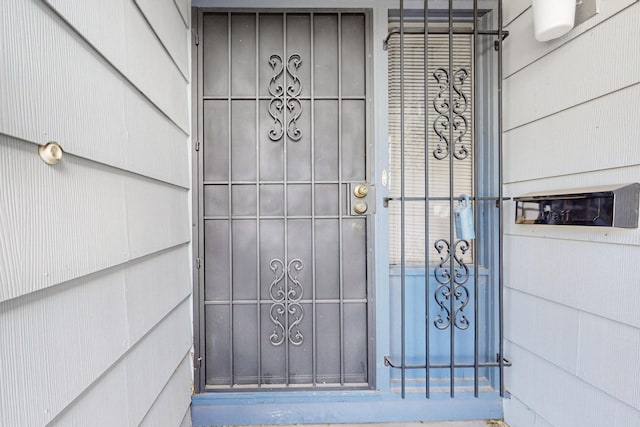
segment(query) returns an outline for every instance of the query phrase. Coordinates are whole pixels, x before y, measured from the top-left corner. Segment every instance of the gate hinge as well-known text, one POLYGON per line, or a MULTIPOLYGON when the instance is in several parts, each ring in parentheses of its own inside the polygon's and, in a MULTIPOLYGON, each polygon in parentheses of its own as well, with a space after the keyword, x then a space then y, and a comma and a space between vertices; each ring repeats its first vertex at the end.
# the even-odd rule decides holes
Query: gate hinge
POLYGON ((200 258, 196 258, 195 261, 195 265, 197 269, 200 269, 201 265, 201 260, 200 258))
POLYGON ((194 42, 196 46, 199 46, 200 41, 199 36, 197 33, 194 36, 194 42))
POLYGON ((199 151, 200 147, 200 142, 201 141, 197 140, 195 142, 195 151, 199 151))

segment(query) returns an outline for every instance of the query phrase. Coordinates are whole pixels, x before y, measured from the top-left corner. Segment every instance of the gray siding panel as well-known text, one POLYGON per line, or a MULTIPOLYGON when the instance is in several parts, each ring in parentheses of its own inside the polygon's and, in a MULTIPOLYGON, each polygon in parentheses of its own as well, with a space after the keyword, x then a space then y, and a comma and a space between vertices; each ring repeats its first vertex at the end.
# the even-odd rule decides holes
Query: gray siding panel
POLYGON ((107 273, 101 273, 0 304, 0 369, 2 376, 0 383, 0 426, 41 426, 48 422, 81 394, 126 351, 128 345, 125 294, 125 276, 121 268, 107 273))
POLYGON ((98 51, 110 61, 113 65, 126 74, 126 57, 125 53, 126 39, 124 19, 124 0, 111 1, 95 0, 42 0, 47 3, 71 25, 77 33, 94 45, 98 51))
POLYGON ((174 0, 134 0, 153 28, 156 34, 173 59, 177 67, 179 68, 185 79, 189 80, 188 50, 184 47, 189 45, 189 32, 185 25, 181 14, 175 5, 174 0))
POLYGON ((547 119, 536 121, 504 133, 505 182, 511 183, 561 175, 566 175, 631 166, 640 164, 640 144, 629 144, 626 135, 640 135, 640 103, 629 101, 640 98, 640 85, 635 85, 628 88, 594 99, 551 116, 547 119), (606 148, 600 143, 606 135, 606 148), (576 145, 572 141, 579 142, 580 149, 576 152, 576 145), (609 117, 612 110, 617 112, 613 117, 609 117), (528 162, 520 162, 521 158, 527 158, 528 162))
POLYGON ((190 133, 188 105, 188 92, 185 79, 173 62, 145 20, 142 14, 132 1, 125 1, 125 20, 127 64, 128 74, 132 82, 186 133, 190 133))
MULTIPOLYGON (((565 44, 587 32, 596 25, 607 20, 638 0, 608 0, 599 2, 600 13, 586 22, 578 26, 568 34, 560 38, 543 43, 538 42, 532 37, 506 38, 505 43, 504 68, 505 78, 549 53, 561 47, 565 44)), ((527 31, 533 34, 533 10, 529 6, 520 17, 508 26, 507 30, 520 34, 527 31)), ((518 3, 525 3, 531 6, 531 0, 504 1, 506 10, 516 7, 518 3)), ((505 23, 511 21, 505 19, 505 23)))
MULTIPOLYGON (((636 427, 640 424, 640 412, 556 366, 515 344, 507 342, 506 350, 514 362, 520 364, 523 368, 516 370, 506 369, 508 389, 516 389, 515 398, 527 406, 550 425, 555 427, 560 426, 599 427, 601 426, 636 427)), ((530 427, 530 424, 519 424, 506 417, 506 422, 512 427, 530 427)), ((507 399, 504 404, 507 417, 510 412, 511 400, 507 399)))
MULTIPOLYGON (((510 108, 505 108, 504 129, 508 130, 572 107, 576 105, 627 87, 638 82, 640 66, 640 28, 637 24, 640 20, 640 8, 636 5, 604 22, 588 32, 533 62, 525 68, 504 80, 505 104, 510 108)), ((521 34, 515 34, 516 39, 521 34)))
MULTIPOLYGON (((105 60, 99 56, 54 13, 42 3, 12 1, 4 5, 1 13, 6 19, 0 27, 0 33, 8 48, 0 50, 0 73, 2 80, 3 101, 0 105, 0 132, 34 143, 44 143, 51 140, 58 141, 66 152, 189 188, 190 176, 187 166, 188 147, 186 134, 163 114, 105 60), (25 40, 34 40, 25 50, 25 40)), ((174 104, 186 110, 186 83, 182 81, 184 101, 176 97, 174 104)), ((116 24, 107 34, 114 34, 116 40, 119 28, 116 24)), ((94 22, 87 18, 88 26, 94 22)))
POLYGON ((167 185, 158 185, 158 183, 146 178, 128 180, 125 190, 125 197, 127 209, 128 237, 131 257, 135 258, 167 248, 188 242, 190 238, 190 224, 187 206, 189 202, 188 191, 184 189, 167 185))
MULTIPOLYGON (((154 375, 168 378, 179 365, 175 350, 183 357, 190 346, 189 279, 185 275, 189 270, 188 247, 183 245, 154 256, 146 257, 138 261, 0 304, 0 335, 4 342, 0 349, 0 365, 4 374, 0 386, 1 425, 41 425, 53 419, 75 419, 101 409, 91 405, 111 404, 113 399, 120 400, 134 381, 129 377, 145 374, 150 385, 156 384, 147 377, 154 375), (123 355, 125 360, 148 358, 149 367, 124 370, 113 366, 122 364, 123 355)), ((144 392, 147 401, 131 400, 131 412, 139 415, 150 409, 147 404, 155 390, 159 391, 161 384, 144 392)), ((188 399, 190 392, 173 395, 180 403, 188 399)), ((182 381, 190 383, 191 375, 181 370, 182 381)), ((104 425, 119 425, 111 414, 104 425)), ((188 402, 181 409, 187 410, 188 402)))
MULTIPOLYGON (((627 427, 640 425, 640 368, 636 360, 640 347, 640 319, 637 308, 640 292, 636 259, 640 256, 640 230, 582 227, 556 227, 514 224, 514 204, 508 204, 505 220, 505 350, 514 365, 507 370, 507 386, 513 397, 505 402, 505 418, 511 427, 557 427, 567 425, 592 426, 611 425, 627 427)), ((640 114, 640 32, 640 3, 630 0, 601 1, 601 13, 561 38, 547 43, 534 41, 530 0, 521 0, 508 6, 510 36, 505 45, 505 124, 504 143, 506 195, 515 196, 531 192, 633 182, 640 176, 640 129, 637 118, 640 114)))
POLYGON ((189 197, 191 174, 189 170, 188 76, 189 30, 172 0, 156 3, 146 18, 132 0, 103 1, 9 0, 0 10, 0 259, 0 425, 86 425, 115 426, 138 425, 145 416, 155 420, 159 416, 177 426, 183 421, 189 407, 191 376, 189 349, 192 341, 190 310, 191 279, 189 197), (56 140, 65 150, 61 163, 48 167, 38 157, 36 144, 56 140))
POLYGON ((0 230, 2 237, 0 245, 0 301, 6 300, 54 285, 125 262, 129 257, 125 200, 125 184, 136 179, 112 169, 66 154, 61 164, 54 167, 49 166, 40 160, 36 146, 0 134, 0 230))
POLYGON ((189 28, 191 28, 191 0, 173 0, 180 13, 186 26, 189 28))
POLYGON ((84 426, 103 427, 128 426, 132 425, 129 420, 129 414, 127 410, 129 400, 126 390, 127 378, 129 374, 124 363, 120 363, 111 368, 98 382, 87 389, 73 405, 69 407, 49 424, 52 427, 84 426), (114 390, 119 391, 114 394, 114 390))
MULTIPOLYGON (((640 329, 640 318, 636 307, 628 301, 640 301, 640 286, 631 284, 638 284, 637 265, 627 261, 640 259, 640 246, 633 246, 561 239, 511 235, 505 245, 505 262, 510 266, 504 281, 512 290, 524 294, 519 298, 530 299, 539 298, 560 304, 576 312, 586 312, 640 329), (581 255, 572 260, 571 268, 566 268, 567 259, 562 255, 577 253, 581 255), (533 260, 545 267, 529 270, 527 266, 533 260), (591 268, 604 260, 608 263, 606 268, 591 268), (526 276, 521 273, 527 271, 526 276)), ((534 339, 513 333, 513 340, 534 339)), ((514 318, 515 326, 522 320, 514 318)), ((514 316, 519 312, 513 308, 514 316)))
MULTIPOLYGON (((191 303, 190 299, 186 299, 173 311, 127 355, 126 360, 128 376, 127 381, 127 393, 129 397, 129 418, 132 425, 139 425, 178 367, 189 351, 192 345, 191 335, 184 333, 189 330, 191 321, 190 313, 191 309, 191 303)), ((179 415, 183 414, 190 402, 188 390, 184 390, 179 394, 174 395, 174 399, 183 403, 182 410, 177 411, 179 415)), ((190 372, 179 371, 179 375, 187 377, 182 380, 190 381, 190 372)))
POLYGON ((134 343, 144 336, 156 323, 170 312, 175 306, 177 301, 183 301, 191 292, 191 283, 188 279, 191 267, 188 245, 183 244, 151 257, 146 257, 133 263, 125 270, 126 286, 126 297, 129 342, 134 343))
POLYGON ((168 393, 175 393, 172 397, 182 404, 168 415, 178 420, 175 424, 160 424, 177 426, 189 405, 190 392, 179 387, 169 389, 165 387, 170 378, 190 382, 190 372, 180 369, 191 345, 189 337, 184 337, 183 329, 190 323, 190 300, 185 300, 177 307, 139 342, 115 363, 113 367, 95 382, 86 392, 55 418, 53 425, 66 426, 72 425, 85 426, 108 427, 129 425, 138 426, 155 401, 162 393, 163 389, 168 393), (112 402, 104 402, 112 399, 122 404, 114 413, 100 410, 99 405, 110 406, 112 402), (114 391, 127 397, 112 396, 114 391), (102 418, 96 417, 96 411, 103 414, 102 418), (126 424, 120 424, 123 419, 129 420, 126 424))
POLYGON ((165 118, 159 110, 155 108, 138 93, 128 89, 125 93, 125 121, 128 130, 125 163, 125 168, 143 175, 186 188, 190 187, 191 174, 188 167, 189 145, 183 132, 176 126, 165 118))
POLYGON ((172 377, 169 380, 153 405, 140 424, 142 426, 155 427, 164 425, 173 426, 181 426, 185 417, 184 408, 189 406, 192 384, 189 378, 191 370, 191 354, 188 354, 183 360, 172 377), (177 400, 176 396, 181 396, 177 400))
MULTIPOLYGON (((57 0, 50 0, 51 7, 58 13, 76 30, 78 35, 85 39, 166 114, 186 133, 189 133, 188 120, 188 111, 183 107, 187 101, 186 79, 173 62, 169 54, 159 42, 152 28, 145 20, 144 16, 132 0, 110 1, 93 8, 94 1, 85 6, 78 6, 76 0, 63 4, 57 0), (101 11, 108 17, 120 17, 113 29, 101 31, 109 22, 101 21, 101 11), (122 31, 114 40, 111 35, 111 31, 122 31), (81 9, 84 13, 76 12, 81 9)), ((174 7, 168 0, 165 4, 156 6, 163 8, 174 7)), ((186 44, 182 47, 183 53, 178 54, 186 57, 188 53, 186 44)))

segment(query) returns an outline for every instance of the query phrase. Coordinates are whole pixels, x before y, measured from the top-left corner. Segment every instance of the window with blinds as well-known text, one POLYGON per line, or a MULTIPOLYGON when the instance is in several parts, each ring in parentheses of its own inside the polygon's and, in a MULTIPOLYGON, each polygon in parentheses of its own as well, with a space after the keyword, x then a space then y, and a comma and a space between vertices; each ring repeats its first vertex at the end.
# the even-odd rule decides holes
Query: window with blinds
MULTIPOLYGON (((425 265, 425 224, 429 225, 429 264, 439 263, 440 257, 433 245, 439 239, 449 240, 450 224, 450 174, 453 174, 453 194, 456 198, 463 193, 472 196, 474 160, 472 156, 473 130, 473 72, 472 68, 473 40, 471 35, 454 35, 453 40, 453 71, 456 87, 460 91, 454 95, 454 102, 466 103, 459 105, 461 120, 454 124, 455 144, 454 154, 461 149, 466 149, 466 153, 453 160, 454 167, 451 171, 449 157, 442 158, 440 148, 447 147, 437 133, 449 132, 444 126, 437 108, 448 102, 448 82, 443 86, 443 76, 440 70, 449 71, 449 35, 428 35, 428 98, 426 104, 424 97, 424 35, 404 33, 404 154, 401 149, 400 83, 400 36, 393 36, 388 42, 389 102, 389 135, 390 197, 401 197, 401 156, 404 156, 405 198, 417 197, 423 200, 407 201, 405 205, 405 265, 425 265), (429 218, 426 222, 424 196, 448 198, 446 200, 430 200, 429 205, 429 218), (425 151, 425 104, 427 108, 428 147, 425 151), (425 195, 425 172, 428 168, 429 189, 425 195)), ((390 245, 390 264, 400 264, 400 247, 401 243, 400 226, 401 211, 400 202, 389 203, 390 245)), ((470 249, 464 256, 464 262, 472 261, 472 254, 470 249)))

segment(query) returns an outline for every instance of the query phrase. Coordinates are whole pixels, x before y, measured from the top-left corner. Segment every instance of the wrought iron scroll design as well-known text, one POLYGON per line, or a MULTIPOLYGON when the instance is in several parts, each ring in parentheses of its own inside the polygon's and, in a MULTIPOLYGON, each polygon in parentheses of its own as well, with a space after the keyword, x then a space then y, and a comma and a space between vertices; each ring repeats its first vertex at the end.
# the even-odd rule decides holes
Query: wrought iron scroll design
POLYGON ((286 341, 295 346, 301 345, 305 339, 299 327, 304 315, 304 310, 300 302, 303 295, 304 289, 298 278, 297 273, 303 269, 304 265, 302 261, 297 258, 289 261, 285 269, 285 262, 279 259, 275 258, 270 261, 270 269, 274 274, 274 278, 269 287, 269 294, 272 302, 270 310, 270 317, 275 327, 269 337, 271 344, 275 346, 279 346, 286 341))
POLYGON ((439 68, 434 71, 433 76, 437 85, 438 91, 433 100, 433 106, 437 115, 433 123, 433 128, 438 138, 435 150, 432 153, 437 160, 446 160, 451 150, 456 159, 463 160, 467 158, 470 152, 463 140, 469 130, 469 124, 465 114, 468 109, 469 102, 462 89, 469 76, 468 70, 461 68, 453 73, 453 102, 449 102, 449 72, 443 68, 439 68), (449 127, 453 126, 453 150, 449 140, 449 127))
POLYGON ((272 141, 277 141, 281 139, 283 135, 284 129, 282 116, 284 104, 284 91, 283 84, 279 80, 283 74, 284 70, 284 64, 281 57, 276 54, 272 54, 269 60, 269 64, 274 72, 268 84, 268 90, 271 97, 268 107, 268 111, 274 122, 268 133, 269 137, 272 141))
POLYGON ((463 258, 464 254, 469 250, 470 246, 469 242, 465 240, 458 240, 454 245, 452 252, 448 240, 440 239, 435 242, 434 247, 440 255, 440 261, 438 267, 434 270, 434 274, 437 284, 434 296, 440 310, 434 321, 434 325, 441 330, 445 330, 453 323, 455 327, 462 330, 466 330, 470 324, 464 313, 464 308, 468 305, 470 295, 465 283, 469 280, 470 272, 468 266, 464 263, 463 258), (453 252, 454 261, 454 270, 452 275, 450 269, 450 258, 453 252), (455 298, 454 312, 450 313, 450 298, 455 298))
POLYGON ((281 56, 277 54, 270 55, 269 64, 273 70, 273 74, 269 82, 268 88, 271 98, 269 102, 268 110, 269 114, 273 120, 273 124, 268 133, 269 137, 272 141, 279 141, 283 137, 286 128, 286 133, 289 138, 294 141, 299 141, 302 137, 302 132, 298 125, 298 121, 303 111, 302 104, 299 98, 302 91, 302 83, 298 75, 298 70, 302 64, 302 60, 300 54, 294 53, 289 56, 286 62, 286 66, 281 56), (290 82, 287 86, 285 91, 283 82, 280 80, 284 78, 285 67, 288 78, 290 82), (284 112, 285 104, 288 111, 288 119, 286 127, 284 123, 284 112))
POLYGON ((302 89, 302 84, 297 74, 297 70, 301 67, 302 62, 300 54, 293 54, 288 58, 287 65, 287 71, 293 81, 287 86, 287 96, 290 97, 287 102, 287 107, 289 111, 289 120, 287 126, 287 134, 291 140, 297 141, 301 139, 302 133, 298 126, 297 122, 302 112, 302 105, 299 99, 302 89))

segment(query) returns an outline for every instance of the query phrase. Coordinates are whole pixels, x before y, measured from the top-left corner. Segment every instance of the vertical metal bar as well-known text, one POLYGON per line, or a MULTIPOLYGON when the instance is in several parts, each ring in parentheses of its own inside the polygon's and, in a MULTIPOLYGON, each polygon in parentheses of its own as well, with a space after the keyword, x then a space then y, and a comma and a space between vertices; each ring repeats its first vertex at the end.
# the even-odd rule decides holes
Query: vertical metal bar
POLYGON ((310 12, 310 98, 311 132, 310 136, 311 146, 311 252, 312 286, 312 385, 315 386, 317 382, 317 345, 316 330, 317 326, 316 309, 316 240, 315 233, 316 227, 315 210, 316 206, 315 199, 315 111, 314 106, 315 102, 314 97, 314 66, 315 62, 314 41, 314 13, 310 12))
MULTIPOLYGON (((197 142, 200 142, 202 149, 196 152, 197 178, 197 186, 196 186, 198 205, 197 204, 198 220, 197 232, 198 238, 198 257, 202 259, 205 253, 204 242, 204 208, 203 181, 204 177, 203 172, 204 168, 203 153, 205 149, 204 141, 203 118, 204 105, 203 96, 203 46, 197 45, 197 60, 197 80, 196 78, 197 92, 196 100, 197 106, 197 142)), ((199 366, 197 378, 194 380, 198 386, 196 391, 203 391, 205 387, 206 376, 203 374, 206 370, 205 335, 206 330, 205 320, 206 314, 204 300, 205 279, 204 272, 204 268, 197 269, 198 287, 198 296, 197 297, 198 309, 194 316, 199 327, 197 333, 197 339, 198 345, 196 353, 199 363, 195 366, 199 366)), ((197 17, 197 30, 198 40, 203 44, 203 14, 202 10, 198 10, 197 17)))
POLYGON ((430 304, 430 280, 429 259, 430 251, 429 218, 430 207, 429 200, 429 106, 428 86, 429 82, 428 63, 428 36, 429 32, 428 27, 428 4, 428 0, 424 0, 424 134, 425 138, 424 147, 425 177, 424 181, 425 189, 425 256, 425 365, 426 387, 425 393, 426 398, 430 398, 430 304))
POLYGON ((404 106, 404 1, 400 0, 400 110, 401 156, 401 213, 400 217, 401 225, 401 257, 400 261, 401 265, 401 397, 405 399, 406 385, 406 373, 405 312, 405 292, 406 278, 405 255, 405 157, 404 106))
POLYGON ((287 15, 285 11, 283 14, 283 64, 284 68, 283 79, 283 126, 285 126, 283 134, 283 198, 284 204, 283 208, 284 218, 284 264, 285 308, 284 312, 285 320, 285 328, 283 333, 285 334, 285 384, 289 386, 289 341, 288 332, 289 328, 288 305, 289 294, 288 289, 288 276, 287 272, 288 264, 288 193, 287 181, 288 177, 287 170, 287 152, 288 136, 286 127, 287 119, 287 24, 287 15))
MULTIPOLYGON (((375 346, 376 328, 374 308, 375 280, 375 259, 372 255, 375 249, 375 231, 372 225, 373 218, 369 215, 366 221, 366 230, 368 254, 367 259, 367 329, 368 333, 367 358, 367 381, 371 389, 376 382, 376 351, 375 346)), ((372 118, 371 98, 372 94, 372 79, 370 78, 372 71, 372 32, 371 11, 364 12, 365 24, 365 55, 364 57, 366 82, 365 99, 368 99, 365 103, 365 122, 366 126, 365 137, 366 145, 365 156, 366 182, 375 183, 374 151, 372 145, 372 124, 374 120, 372 118)))
POLYGON ((338 41, 337 57, 338 63, 338 171, 339 193, 339 291, 339 301, 340 357, 340 384, 344 385, 345 381, 344 350, 345 345, 344 322, 344 293, 343 248, 343 225, 344 205, 343 201, 344 197, 343 193, 342 158, 342 129, 343 125, 342 114, 342 14, 338 13, 337 17, 338 41))
POLYGON ((479 265, 478 259, 479 255, 478 253, 479 245, 477 244, 479 236, 478 233, 479 209, 480 203, 478 203, 478 189, 477 134, 477 121, 475 116, 477 111, 477 94, 476 87, 477 83, 476 76, 477 57, 478 19, 478 0, 473 0, 473 40, 472 45, 473 57, 471 77, 472 79, 472 120, 473 124, 472 141, 472 154, 474 210, 474 232, 475 238, 473 242, 473 262, 474 266, 473 270, 474 278, 474 396, 479 397, 479 370, 478 366, 479 340, 479 327, 478 323, 479 319, 478 311, 479 307, 478 295, 479 285, 478 269, 479 265))
POLYGON ((503 146, 502 123, 503 118, 502 93, 502 86, 503 72, 502 68, 503 52, 503 1, 499 0, 498 7, 498 164, 499 222, 498 226, 499 240, 499 266, 498 270, 499 278, 498 294, 499 318, 499 366, 500 396, 504 398, 504 345, 503 341, 504 329, 503 320, 504 316, 503 309, 503 216, 504 212, 503 189, 503 157, 502 150, 503 146))
POLYGON ((229 272, 229 342, 230 364, 230 386, 233 387, 234 380, 233 343, 233 249, 233 242, 232 199, 232 116, 232 98, 231 87, 232 65, 232 33, 231 28, 232 24, 231 13, 227 13, 227 18, 228 32, 227 36, 228 52, 228 113, 227 121, 228 131, 228 157, 229 161, 228 172, 228 219, 229 223, 228 230, 229 272))
POLYGON ((259 121, 259 106, 260 102, 259 79, 260 70, 259 65, 259 34, 260 30, 259 19, 259 12, 255 13, 255 41, 256 45, 255 66, 255 110, 256 118, 255 122, 256 132, 256 223, 256 276, 257 280, 256 284, 257 326, 257 384, 259 388, 262 382, 261 361, 261 285, 260 254, 260 159, 260 144, 259 121))
POLYGON ((449 8, 448 12, 449 30, 448 46, 449 60, 448 80, 449 88, 448 104, 449 110, 449 151, 449 205, 450 209, 449 224, 449 242, 450 268, 449 275, 450 297, 449 299, 450 307, 450 395, 452 399, 455 395, 455 333, 455 293, 456 289, 455 276, 454 267, 455 269, 454 258, 455 254, 454 217, 454 154, 453 125, 454 121, 453 94, 454 71, 453 58, 453 0, 449 0, 449 8))

